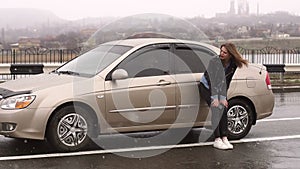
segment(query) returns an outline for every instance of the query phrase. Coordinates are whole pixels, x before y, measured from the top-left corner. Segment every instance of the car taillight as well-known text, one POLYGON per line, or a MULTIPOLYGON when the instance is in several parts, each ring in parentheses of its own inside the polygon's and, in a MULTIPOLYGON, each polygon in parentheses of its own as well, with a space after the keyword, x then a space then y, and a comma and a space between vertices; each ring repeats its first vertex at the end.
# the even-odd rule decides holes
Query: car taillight
POLYGON ((270 78, 268 71, 266 74, 266 77, 265 81, 268 89, 271 90, 272 88, 270 78))

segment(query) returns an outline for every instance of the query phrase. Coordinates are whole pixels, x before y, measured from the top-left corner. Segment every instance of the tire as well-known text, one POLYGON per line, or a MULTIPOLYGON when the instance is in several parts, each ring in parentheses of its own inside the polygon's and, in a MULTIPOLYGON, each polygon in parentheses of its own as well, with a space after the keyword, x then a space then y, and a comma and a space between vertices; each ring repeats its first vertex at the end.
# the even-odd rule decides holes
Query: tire
POLYGON ((247 101, 240 99, 234 99, 229 101, 229 107, 227 112, 228 124, 228 138, 233 140, 240 139, 246 136, 249 132, 251 128, 253 123, 254 113, 247 101))
POLYGON ((92 118, 89 116, 87 110, 79 106, 73 105, 69 105, 57 110, 51 119, 50 119, 47 130, 47 139, 53 147, 54 147, 59 151, 65 152, 68 151, 75 151, 83 149, 87 147, 93 141, 89 137, 92 132, 93 127, 92 118))

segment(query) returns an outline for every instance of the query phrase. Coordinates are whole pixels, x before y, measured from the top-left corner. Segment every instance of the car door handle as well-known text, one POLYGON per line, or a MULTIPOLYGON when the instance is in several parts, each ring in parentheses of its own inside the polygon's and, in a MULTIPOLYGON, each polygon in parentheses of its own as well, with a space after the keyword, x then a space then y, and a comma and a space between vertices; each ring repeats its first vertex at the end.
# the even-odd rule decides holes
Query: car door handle
POLYGON ((172 84, 171 83, 171 82, 163 80, 160 80, 157 84, 159 86, 163 86, 172 84))

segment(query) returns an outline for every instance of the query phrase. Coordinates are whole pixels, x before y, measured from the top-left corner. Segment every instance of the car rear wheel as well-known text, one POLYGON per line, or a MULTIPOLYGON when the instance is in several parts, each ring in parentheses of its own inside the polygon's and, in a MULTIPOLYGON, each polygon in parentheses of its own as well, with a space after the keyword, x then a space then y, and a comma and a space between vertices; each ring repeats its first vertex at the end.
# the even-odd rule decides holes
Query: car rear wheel
POLYGON ((88 113, 84 108, 77 106, 73 105, 69 105, 58 110, 51 119, 48 126, 47 136, 47 140, 56 148, 60 151, 74 151, 82 149, 86 147, 91 143, 91 139, 89 137, 89 133, 91 133, 92 127, 92 120, 88 113))
POLYGON ((228 122, 228 135, 229 139, 240 139, 246 136, 249 132, 252 126, 253 118, 253 111, 249 105, 247 101, 240 99, 234 99, 230 101, 229 102, 229 108, 227 112, 228 122))

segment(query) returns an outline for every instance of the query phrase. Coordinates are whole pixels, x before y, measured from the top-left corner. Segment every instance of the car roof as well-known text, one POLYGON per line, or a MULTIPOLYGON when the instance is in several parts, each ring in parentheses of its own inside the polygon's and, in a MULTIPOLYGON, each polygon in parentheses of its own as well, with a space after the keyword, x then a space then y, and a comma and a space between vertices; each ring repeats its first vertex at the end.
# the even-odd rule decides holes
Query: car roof
POLYGON ((152 44, 157 43, 178 43, 191 44, 195 44, 203 46, 209 48, 216 48, 216 47, 209 44, 208 44, 201 42, 186 40, 177 39, 165 38, 135 38, 131 39, 128 39, 113 41, 105 43, 105 44, 116 45, 120 45, 136 47, 136 46, 152 44))

